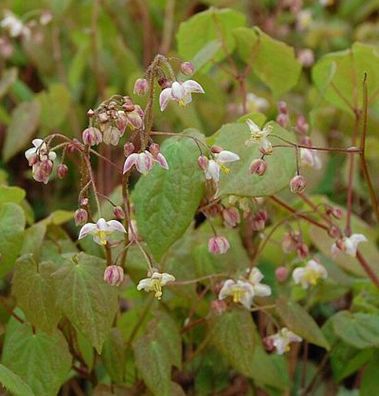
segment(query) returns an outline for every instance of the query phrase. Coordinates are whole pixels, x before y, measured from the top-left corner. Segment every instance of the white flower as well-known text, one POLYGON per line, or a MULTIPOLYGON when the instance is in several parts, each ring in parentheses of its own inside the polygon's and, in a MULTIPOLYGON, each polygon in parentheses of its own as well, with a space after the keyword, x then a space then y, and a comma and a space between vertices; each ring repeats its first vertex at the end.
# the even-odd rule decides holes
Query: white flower
POLYGON ((349 237, 345 237, 338 241, 332 245, 331 250, 332 254, 335 255, 341 252, 343 252, 350 256, 355 257, 356 256, 359 243, 368 241, 367 240, 367 238, 362 234, 353 234, 349 237))
POLYGON ((169 282, 175 281, 175 277, 173 275, 166 273, 153 272, 153 273, 150 277, 143 279, 139 282, 137 286, 137 290, 145 290, 146 292, 155 291, 155 296, 159 301, 162 296, 162 287, 166 285, 169 282))
POLYGON ((294 270, 292 276, 296 284, 301 284, 302 288, 306 289, 310 286, 316 285, 320 279, 326 279, 328 274, 324 266, 320 264, 314 260, 307 261, 306 267, 299 267, 294 270))
POLYGON ((290 349, 289 343, 294 342, 301 342, 302 338, 291 331, 284 327, 277 333, 273 335, 268 337, 268 338, 272 343, 276 350, 277 354, 284 354, 284 353, 289 351, 290 349))
POLYGON ((133 153, 128 156, 127 157, 124 164, 123 173, 125 173, 130 170, 134 165, 141 174, 146 174, 153 168, 154 162, 158 163, 161 168, 168 170, 169 168, 167 161, 163 155, 159 152, 155 158, 149 151, 145 150, 144 152, 140 153, 133 153))
POLYGON ((253 285, 254 295, 259 297, 263 297, 270 296, 271 294, 271 290, 270 286, 261 283, 261 282, 264 277, 260 270, 258 268, 254 267, 250 272, 248 279, 251 284, 253 285))
POLYGON ((272 125, 266 125, 262 129, 250 119, 246 121, 246 122, 250 130, 251 134, 250 138, 244 143, 248 146, 255 144, 260 144, 260 150, 265 154, 270 154, 272 151, 272 145, 268 137, 272 130, 272 125))
POLYGON ((119 221, 113 220, 107 221, 103 218, 101 218, 95 223, 88 223, 83 226, 80 231, 78 239, 82 239, 88 235, 92 235, 95 242, 100 245, 106 245, 109 239, 110 235, 114 232, 118 232, 127 233, 124 227, 119 221))
POLYGON ((219 293, 218 297, 219 301, 231 296, 234 303, 240 303, 249 310, 253 301, 254 295, 254 289, 253 285, 249 282, 241 280, 235 281, 231 279, 225 280, 225 282, 219 293))
POLYGON ((219 153, 213 154, 215 158, 209 160, 207 169, 205 171, 205 176, 208 181, 212 179, 217 183, 220 178, 220 170, 224 171, 225 173, 229 173, 230 169, 225 166, 224 164, 236 161, 240 159, 240 158, 237 154, 226 150, 224 150, 219 153))
POLYGON ((300 155, 301 163, 302 165, 306 165, 313 168, 318 170, 321 169, 322 165, 321 161, 318 154, 316 150, 309 149, 307 148, 301 148, 300 151, 300 155))
POLYGON ((8 31, 10 36, 13 37, 18 37, 23 34, 28 33, 29 29, 25 27, 21 20, 17 17, 10 11, 5 9, 4 14, 4 18, 1 20, 0 25, 4 30, 8 31))
POLYGON ((266 110, 269 106, 269 102, 265 98, 261 97, 259 97, 253 93, 248 93, 247 96, 247 105, 249 109, 249 112, 258 112, 266 110))
POLYGON ((305 10, 301 10, 297 15, 297 17, 296 26, 298 30, 303 31, 307 29, 311 26, 312 22, 312 13, 310 10, 304 9, 305 10))
POLYGON ((202 86, 194 80, 188 80, 184 82, 173 81, 171 87, 163 89, 159 97, 161 111, 164 111, 168 104, 172 100, 178 102, 182 106, 186 105, 192 101, 191 93, 204 93, 202 86))
POLYGON ((44 161, 49 160, 54 161, 56 158, 56 153, 52 151, 49 151, 46 144, 43 139, 33 139, 32 143, 34 147, 31 148, 25 151, 25 156, 27 160, 28 160, 30 165, 33 165, 34 159, 37 157, 40 161, 44 161))

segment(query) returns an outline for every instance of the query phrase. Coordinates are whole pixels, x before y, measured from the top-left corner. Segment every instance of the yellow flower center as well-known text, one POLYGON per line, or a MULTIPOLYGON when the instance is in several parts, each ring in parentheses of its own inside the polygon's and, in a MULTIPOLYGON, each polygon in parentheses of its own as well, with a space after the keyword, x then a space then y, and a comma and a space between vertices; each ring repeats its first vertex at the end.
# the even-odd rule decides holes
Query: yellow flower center
POLYGON ((99 230, 98 232, 97 230, 97 235, 101 244, 104 245, 106 245, 107 241, 107 232, 105 231, 99 230))
POLYGON ((244 296, 246 292, 247 291, 239 287, 234 287, 232 293, 232 298, 234 303, 240 303, 243 296, 244 296))
POLYGON ((184 100, 179 100, 178 102, 180 106, 184 107, 185 105, 186 107, 186 104, 184 100))
POLYGON ((320 278, 320 276, 319 272, 312 270, 308 270, 304 275, 304 280, 308 282, 310 284, 314 286, 315 285, 316 285, 320 278))
POLYGON ((153 279, 151 282, 151 290, 155 291, 155 296, 159 301, 161 298, 163 293, 162 292, 162 288, 161 281, 158 279, 153 279))
POLYGON ((229 170, 231 169, 227 167, 223 164, 220 164, 220 168, 223 173, 228 174, 229 174, 231 170, 229 170))

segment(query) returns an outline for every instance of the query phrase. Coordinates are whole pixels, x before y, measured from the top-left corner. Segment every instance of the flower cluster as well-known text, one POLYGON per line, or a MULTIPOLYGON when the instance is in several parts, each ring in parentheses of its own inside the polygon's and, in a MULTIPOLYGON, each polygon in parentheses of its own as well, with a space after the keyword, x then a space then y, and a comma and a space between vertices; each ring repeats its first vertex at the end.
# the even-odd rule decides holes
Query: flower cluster
POLYGON ((47 184, 50 176, 53 170, 54 162, 56 158, 56 153, 50 150, 49 149, 47 143, 42 139, 34 139, 32 143, 34 147, 30 148, 25 152, 25 156, 29 164, 32 168, 32 172, 34 180, 47 184))

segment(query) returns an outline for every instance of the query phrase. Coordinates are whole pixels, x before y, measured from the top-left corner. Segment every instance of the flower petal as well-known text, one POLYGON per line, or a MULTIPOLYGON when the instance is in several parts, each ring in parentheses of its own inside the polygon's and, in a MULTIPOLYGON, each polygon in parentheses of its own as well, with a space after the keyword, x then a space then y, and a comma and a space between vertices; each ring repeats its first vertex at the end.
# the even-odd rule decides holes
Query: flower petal
POLYGON ((158 154, 156 158, 156 160, 163 169, 167 169, 168 171, 169 167, 169 166, 166 159, 163 154, 159 153, 158 154))
POLYGON ((134 165, 135 165, 138 158, 138 154, 136 153, 131 153, 126 159, 124 164, 123 171, 124 174, 130 170, 133 166, 134 165))
POLYGON ((78 239, 81 239, 85 237, 89 234, 97 230, 97 225, 94 223, 86 223, 81 229, 79 233, 78 239))
POLYGON ((115 220, 111 220, 107 222, 107 223, 109 227, 109 231, 116 231, 124 233, 126 233, 126 231, 124 227, 119 221, 115 220))
POLYGON ((176 81, 175 80, 172 84, 171 89, 171 95, 176 101, 180 101, 181 100, 185 97, 186 93, 186 91, 183 85, 176 81))
POLYGON ((172 88, 165 88, 161 93, 159 99, 160 107, 161 111, 163 111, 165 110, 167 106, 169 101, 172 100, 171 89, 172 88))
POLYGON ((257 124, 253 121, 249 119, 246 122, 252 134, 253 133, 259 133, 261 130, 257 124))
POLYGON ((197 82, 193 80, 186 80, 182 85, 185 89, 187 92, 194 93, 205 93, 205 92, 201 85, 197 82))
POLYGON ((240 158, 237 154, 230 151, 224 150, 219 153, 214 155, 217 161, 217 162, 222 163, 234 162, 235 161, 240 160, 240 158))

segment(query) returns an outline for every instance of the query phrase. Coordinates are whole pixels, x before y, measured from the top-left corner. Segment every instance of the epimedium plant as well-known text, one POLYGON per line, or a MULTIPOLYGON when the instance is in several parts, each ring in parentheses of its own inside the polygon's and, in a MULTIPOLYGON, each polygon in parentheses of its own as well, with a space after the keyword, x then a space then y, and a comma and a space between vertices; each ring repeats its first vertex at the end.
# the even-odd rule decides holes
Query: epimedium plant
MULTIPOLYGON (((314 144, 308 117, 292 110, 284 100, 278 100, 276 116, 265 115, 266 101, 247 92, 250 76, 266 85, 277 100, 296 85, 302 70, 292 48, 255 28, 247 27, 244 15, 234 10, 210 8, 181 23, 177 36, 179 55, 184 59, 158 54, 134 84, 133 94, 145 98, 145 105, 129 96, 115 94, 87 112, 88 124, 78 140, 58 131, 34 140, 25 155, 35 181, 43 184, 54 183, 51 178, 65 179, 69 171, 68 158, 74 162, 80 182, 74 219, 78 229, 77 238, 71 238, 61 226, 72 218, 72 213, 58 210, 34 225, 22 188, 0 186, 0 227, 1 274, 11 277, 11 300, 2 301, 9 317, 4 336, 0 382, 15 395, 57 395, 63 383, 79 377, 86 392, 114 394, 153 395, 212 394, 234 386, 236 394, 252 394, 256 390, 272 395, 294 392, 311 395, 328 363, 336 384, 363 368, 362 395, 379 385, 372 374, 378 362, 379 320, 377 302, 379 275, 375 231, 353 213, 354 187, 358 174, 370 200, 370 213, 379 221, 377 197, 366 157, 369 110, 377 105, 378 57, 376 47, 356 42, 349 50, 325 55, 312 69, 313 82, 324 100, 355 119, 350 144, 340 148, 330 144, 314 144), (207 88, 196 78, 197 72, 212 73, 212 67, 221 68, 237 92, 241 103, 240 115, 212 134, 193 127, 182 130, 155 130, 157 114, 186 112, 201 96, 207 102, 207 88), (342 207, 319 195, 307 195, 307 167, 319 172, 323 165, 324 153, 345 156, 347 165, 346 207, 342 207), (118 187, 109 195, 99 189, 95 169, 105 162, 118 177, 118 187), (111 153, 123 147, 122 165, 111 153), (248 111, 252 100, 261 111, 248 111)), ((25 26, 7 21, 12 34, 25 34, 25 26)))

